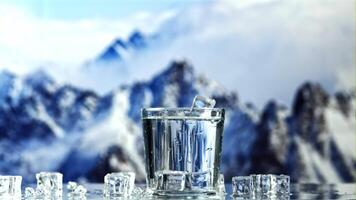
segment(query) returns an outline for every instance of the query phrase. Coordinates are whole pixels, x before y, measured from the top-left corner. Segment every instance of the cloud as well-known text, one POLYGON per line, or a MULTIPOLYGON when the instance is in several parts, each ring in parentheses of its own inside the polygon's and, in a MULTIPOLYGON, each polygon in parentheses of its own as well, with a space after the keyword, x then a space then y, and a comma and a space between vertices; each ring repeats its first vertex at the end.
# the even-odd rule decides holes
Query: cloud
POLYGON ((137 28, 146 30, 148 32, 152 32, 159 24, 163 20, 171 15, 172 11, 170 10, 156 14, 142 11, 120 19, 105 19, 93 18, 73 20, 63 20, 43 18, 35 16, 26 10, 15 6, 4 4, 0 4, 0 11, 1 15, 0 22, 0 68, 10 68, 14 71, 20 73, 25 73, 41 65, 48 63, 53 63, 64 66, 78 66, 87 60, 95 57, 108 44, 118 37, 126 38, 131 31, 137 28), (148 25, 147 21, 153 22, 148 25))
POLYGON ((290 1, 271 0, 267 1, 232 1, 226 0, 198 4, 179 10, 170 10, 154 13, 143 11, 123 19, 102 20, 94 19, 71 21, 40 19, 18 8, 0 6, 0 30, 0 66, 18 66, 17 72, 29 70, 25 66, 35 66, 41 63, 56 63, 56 65, 46 65, 59 79, 83 86, 109 89, 116 86, 120 83, 148 79, 161 70, 174 58, 186 58, 191 61, 199 73, 204 73, 220 82, 229 89, 236 90, 243 102, 251 101, 262 107, 269 99, 274 98, 289 106, 296 88, 307 80, 321 82, 331 93, 337 89, 355 86, 355 2, 351 0, 338 1, 334 0, 290 1), (77 68, 85 61, 94 57, 117 36, 125 37, 137 27, 147 32, 156 33, 171 39, 168 43, 154 45, 127 62, 128 73, 124 75, 117 71, 101 70, 94 74, 85 75, 77 68), (100 81, 97 76, 106 77, 100 81))
POLYGON ((165 66, 172 58, 187 58, 192 61, 199 71, 219 81, 230 89, 237 90, 243 102, 251 101, 261 107, 270 99, 274 98, 289 106, 297 87, 307 80, 320 82, 329 92, 333 92, 341 85, 345 87, 351 87, 355 85, 354 73, 346 78, 341 74, 348 74, 343 71, 355 71, 355 18, 354 1, 344 1, 267 1, 238 7, 234 7, 229 3, 219 1, 183 11, 162 26, 161 33, 180 34, 178 38, 171 44, 164 48, 147 53, 139 59, 135 59, 129 68, 135 70, 135 79, 145 78, 149 74, 154 74, 161 66, 165 66))

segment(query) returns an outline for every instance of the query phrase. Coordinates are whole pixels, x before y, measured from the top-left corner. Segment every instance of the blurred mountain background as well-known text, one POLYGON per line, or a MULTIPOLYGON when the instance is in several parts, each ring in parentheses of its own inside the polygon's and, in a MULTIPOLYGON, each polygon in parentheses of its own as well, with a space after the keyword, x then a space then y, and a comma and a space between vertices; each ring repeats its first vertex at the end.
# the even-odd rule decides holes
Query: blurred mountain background
POLYGON ((294 182, 354 182, 356 178, 355 85, 355 1, 332 1, 193 1, 164 3, 142 2, 121 2, 120 7, 113 1, 92 1, 86 4, 54 1, 50 3, 30 1, 26 4, 7 2, 0 4, 0 11, 4 14, 0 21, 0 122, 0 174, 21 174, 27 182, 34 182, 34 173, 41 171, 61 171, 65 180, 79 180, 102 182, 104 174, 113 171, 131 170, 136 172, 138 181, 144 181, 145 171, 143 156, 143 144, 140 109, 144 107, 189 107, 195 95, 209 96, 217 100, 217 107, 226 108, 226 113, 221 170, 229 181, 232 176, 259 173, 289 174, 294 182), (68 9, 65 17, 61 9, 68 9), (115 14, 116 10, 123 14, 115 14))

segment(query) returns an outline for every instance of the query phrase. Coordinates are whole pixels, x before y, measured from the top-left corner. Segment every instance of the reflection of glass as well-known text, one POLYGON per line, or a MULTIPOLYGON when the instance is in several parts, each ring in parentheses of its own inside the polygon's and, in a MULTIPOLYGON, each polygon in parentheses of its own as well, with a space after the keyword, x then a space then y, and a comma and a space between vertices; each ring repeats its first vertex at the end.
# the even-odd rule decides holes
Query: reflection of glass
POLYGON ((176 195, 215 194, 218 186, 220 158, 221 154, 224 118, 224 109, 208 108, 201 109, 179 108, 150 108, 142 110, 143 131, 145 146, 145 153, 148 189, 159 195, 176 195))

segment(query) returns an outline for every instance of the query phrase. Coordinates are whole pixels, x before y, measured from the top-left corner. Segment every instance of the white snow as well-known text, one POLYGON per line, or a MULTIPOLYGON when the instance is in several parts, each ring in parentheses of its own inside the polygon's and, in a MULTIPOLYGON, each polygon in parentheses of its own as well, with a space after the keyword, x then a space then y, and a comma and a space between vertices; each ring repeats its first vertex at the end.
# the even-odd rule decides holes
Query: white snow
MULTIPOLYGON (((128 101, 129 94, 127 90, 119 90, 115 92, 113 103, 113 107, 106 116, 101 116, 101 121, 96 123, 91 127, 87 130, 80 143, 79 146, 80 151, 87 155, 93 155, 105 153, 108 148, 114 145, 117 145, 123 148, 124 153, 129 156, 132 161, 139 167, 138 172, 138 176, 142 177, 145 173, 144 163, 142 159, 139 154, 139 149, 136 144, 139 136, 137 133, 140 133, 140 129, 137 124, 133 122, 127 117, 127 113, 129 106, 129 99, 128 101)), ((112 164, 117 161, 111 160, 112 164)))
POLYGON ((330 160, 323 158, 318 154, 314 148, 307 143, 302 141, 300 138, 296 137, 295 140, 300 150, 301 156, 302 156, 302 160, 306 167, 304 172, 309 177, 305 181, 305 177, 300 180, 300 182, 313 182, 318 183, 319 181, 317 175, 317 173, 321 173, 319 174, 324 178, 326 182, 333 183, 341 182, 337 173, 335 169, 332 165, 330 160))
POLYGON ((177 103, 178 96, 176 95, 179 95, 179 86, 176 84, 168 84, 170 85, 166 85, 164 89, 164 96, 162 104, 163 107, 176 107, 177 103))
POLYGON ((63 95, 62 98, 60 98, 59 102, 58 102, 61 108, 64 109, 68 108, 70 106, 74 103, 75 99, 75 95, 72 91, 68 90, 65 90, 63 95))
POLYGON ((3 71, 1 72, 0 73, 0 104, 3 105, 6 103, 4 101, 6 96, 10 97, 13 102, 13 104, 17 105, 18 103, 20 94, 23 88, 23 84, 21 79, 15 75, 10 73, 11 72, 3 71))
POLYGON ((49 116, 44 106, 41 103, 37 104, 37 105, 35 113, 32 114, 33 118, 37 119, 42 121, 49 126, 55 135, 56 137, 60 138, 64 137, 65 133, 63 129, 58 125, 57 124, 53 119, 53 118, 49 116))
POLYGON ((331 106, 326 109, 325 113, 326 119, 326 123, 328 124, 328 128, 332 135, 338 147, 341 151, 343 155, 347 155, 348 157, 356 159, 356 138, 355 119, 355 115, 354 110, 352 110, 349 117, 348 118, 341 113, 337 108, 331 106))

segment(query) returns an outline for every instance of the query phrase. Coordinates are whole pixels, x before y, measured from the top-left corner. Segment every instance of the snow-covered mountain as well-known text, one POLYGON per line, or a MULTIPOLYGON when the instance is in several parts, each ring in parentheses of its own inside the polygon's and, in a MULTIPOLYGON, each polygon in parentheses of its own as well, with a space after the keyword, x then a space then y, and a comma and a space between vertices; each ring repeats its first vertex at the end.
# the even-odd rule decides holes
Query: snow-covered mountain
POLYGON ((132 55, 129 54, 135 53, 134 52, 144 48, 148 45, 148 43, 151 38, 150 36, 146 36, 141 32, 137 30, 131 34, 127 40, 128 41, 125 41, 121 38, 119 38, 114 41, 95 59, 93 64, 97 64, 118 63, 123 61, 132 55))
POLYGON ((69 85, 59 85, 43 71, 38 71, 21 78, 5 71, 0 74, 0 156, 0 172, 6 174, 19 174, 24 176, 26 181, 34 181, 33 173, 45 170, 58 170, 64 173, 65 180, 81 179, 101 182, 105 174, 111 171, 132 170, 136 172, 138 181, 144 181, 143 142, 141 132, 140 111, 141 107, 177 107, 190 106, 193 97, 198 94, 215 98, 217 102, 217 107, 223 107, 227 109, 224 133, 222 170, 229 181, 231 176, 255 173, 286 173, 291 175, 293 181, 333 182, 355 181, 356 157, 355 148, 355 95, 351 92, 340 92, 335 95, 328 95, 319 84, 309 82, 302 85, 296 93, 291 110, 275 101, 269 102, 261 112, 250 103, 246 105, 239 101, 236 92, 229 91, 215 81, 196 73, 192 65, 185 61, 174 61, 165 69, 150 80, 121 86, 105 95, 99 95, 94 92, 69 85))

